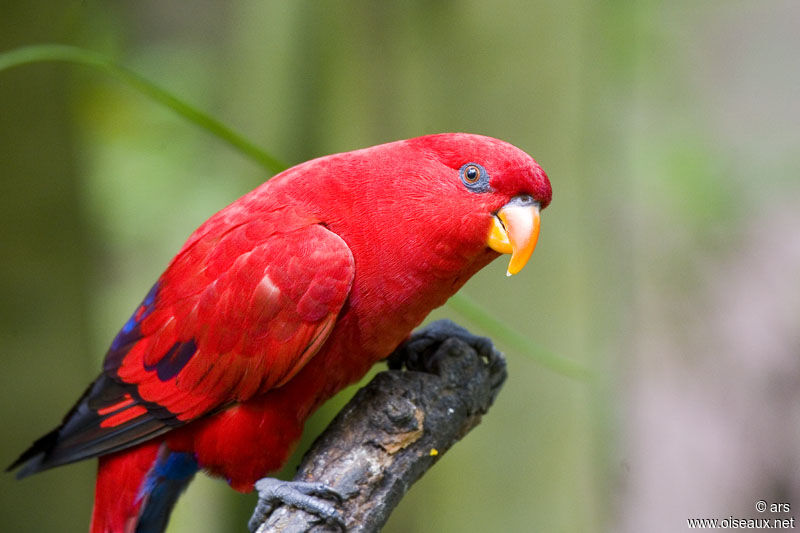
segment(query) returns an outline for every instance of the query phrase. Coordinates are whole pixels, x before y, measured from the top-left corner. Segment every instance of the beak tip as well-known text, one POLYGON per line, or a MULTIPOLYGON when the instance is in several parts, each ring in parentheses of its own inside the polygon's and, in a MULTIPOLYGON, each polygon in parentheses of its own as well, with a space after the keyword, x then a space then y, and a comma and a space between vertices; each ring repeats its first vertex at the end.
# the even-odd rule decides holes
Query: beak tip
POLYGON ((528 261, 537 243, 539 231, 539 210, 538 205, 522 204, 513 200, 505 205, 494 217, 494 221, 489 233, 487 244, 493 250, 500 253, 511 253, 511 258, 506 274, 509 277, 520 272, 528 261))

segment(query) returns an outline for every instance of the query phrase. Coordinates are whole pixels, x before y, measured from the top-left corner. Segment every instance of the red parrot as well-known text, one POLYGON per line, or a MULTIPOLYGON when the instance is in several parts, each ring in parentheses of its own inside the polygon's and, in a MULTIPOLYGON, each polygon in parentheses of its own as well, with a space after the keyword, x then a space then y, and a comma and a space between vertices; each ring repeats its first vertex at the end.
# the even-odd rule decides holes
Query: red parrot
MULTIPOLYGON (((539 212, 552 200, 548 176, 528 154, 504 141, 471 134, 456 133, 425 136, 310 160, 281 173, 212 216, 192 234, 112 342, 99 377, 86 390, 59 427, 38 440, 8 468, 22 467, 17 477, 91 457, 100 457, 91 533, 163 532, 174 502, 198 469, 223 478, 237 491, 250 492, 258 480, 282 467, 300 436, 305 420, 320 404, 393 352, 434 308, 440 306, 474 274, 502 253, 511 253, 508 276, 521 270, 531 255, 539 234, 539 212)), ((287 501, 333 521, 341 519, 323 497, 332 496, 326 486, 264 479, 258 482, 262 516, 276 500, 287 501)))

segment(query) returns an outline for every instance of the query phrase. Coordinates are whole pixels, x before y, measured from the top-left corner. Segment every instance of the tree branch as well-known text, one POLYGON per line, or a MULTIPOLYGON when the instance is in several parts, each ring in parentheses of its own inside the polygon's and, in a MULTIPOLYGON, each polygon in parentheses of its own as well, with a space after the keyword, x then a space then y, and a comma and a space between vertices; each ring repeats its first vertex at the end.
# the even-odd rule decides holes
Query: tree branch
MULTIPOLYGON (((304 456, 294 480, 322 482, 337 490, 345 498, 341 505, 347 531, 364 533, 378 531, 410 487, 456 442, 477 425, 494 400, 506 376, 505 360, 494 348, 488 357, 478 354, 475 349, 458 338, 452 337, 441 343, 434 352, 425 355, 425 362, 428 372, 392 370, 381 372, 348 403, 304 456)), ((287 533, 339 531, 318 522, 318 518, 284 504, 277 508, 258 529, 258 533, 277 531, 287 533)))

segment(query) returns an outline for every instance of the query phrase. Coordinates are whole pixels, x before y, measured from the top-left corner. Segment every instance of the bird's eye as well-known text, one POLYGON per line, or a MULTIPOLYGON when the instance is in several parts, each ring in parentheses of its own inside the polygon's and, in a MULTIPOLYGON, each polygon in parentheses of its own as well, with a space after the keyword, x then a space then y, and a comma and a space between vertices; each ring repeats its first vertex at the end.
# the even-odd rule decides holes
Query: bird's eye
POLYGON ((464 171, 464 180, 469 184, 475 183, 479 180, 480 176, 480 171, 476 165, 468 165, 464 171))
POLYGON ((485 169, 480 165, 476 163, 465 163, 460 170, 460 176, 463 183, 468 189, 474 192, 485 192, 489 190, 489 176, 485 169))

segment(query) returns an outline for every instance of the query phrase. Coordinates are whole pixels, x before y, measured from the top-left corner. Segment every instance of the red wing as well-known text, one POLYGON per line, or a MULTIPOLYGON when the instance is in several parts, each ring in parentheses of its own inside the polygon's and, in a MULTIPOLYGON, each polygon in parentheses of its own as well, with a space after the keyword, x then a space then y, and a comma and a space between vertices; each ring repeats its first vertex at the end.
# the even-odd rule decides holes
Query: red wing
POLYGON ((348 295, 354 272, 353 256, 343 240, 320 225, 281 212, 215 231, 208 225, 189 240, 112 343, 105 360, 104 372, 87 390, 59 427, 38 440, 8 468, 23 465, 18 477, 85 458, 110 453, 147 440, 229 404, 246 399, 288 381, 324 344, 348 295), (284 231, 273 231, 279 225, 284 231))
POLYGON ((319 225, 308 225, 287 233, 273 233, 264 241, 253 243, 254 228, 247 224, 232 229, 210 247, 199 241, 178 257, 159 280, 149 306, 145 303, 127 326, 136 338, 133 343, 125 340, 125 327, 114 343, 124 354, 109 352, 105 371, 124 383, 135 386, 136 401, 119 405, 103 423, 111 426, 127 422, 143 414, 147 404, 157 404, 181 421, 194 419, 232 402, 242 401, 284 383, 300 370, 325 342, 348 295, 353 276, 353 258, 347 245, 336 235, 319 225))

